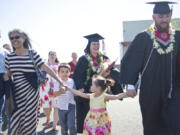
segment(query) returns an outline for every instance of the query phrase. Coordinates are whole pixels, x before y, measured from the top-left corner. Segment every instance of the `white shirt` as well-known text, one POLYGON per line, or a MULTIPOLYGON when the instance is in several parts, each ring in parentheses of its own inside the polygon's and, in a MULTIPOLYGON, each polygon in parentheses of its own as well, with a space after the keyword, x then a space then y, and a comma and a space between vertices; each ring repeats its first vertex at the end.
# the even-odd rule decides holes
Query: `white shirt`
POLYGON ((128 90, 135 90, 135 86, 133 85, 128 84, 127 89, 128 90))
MULTIPOLYGON (((58 108, 61 110, 68 110, 69 103, 70 104, 75 104, 74 96, 70 91, 66 91, 66 93, 64 94, 60 94, 62 95, 58 96, 58 108)), ((68 79, 67 81, 64 81, 60 79, 61 81, 64 85, 64 86, 68 86, 70 88, 74 88, 74 83, 73 79, 69 78, 68 79)))

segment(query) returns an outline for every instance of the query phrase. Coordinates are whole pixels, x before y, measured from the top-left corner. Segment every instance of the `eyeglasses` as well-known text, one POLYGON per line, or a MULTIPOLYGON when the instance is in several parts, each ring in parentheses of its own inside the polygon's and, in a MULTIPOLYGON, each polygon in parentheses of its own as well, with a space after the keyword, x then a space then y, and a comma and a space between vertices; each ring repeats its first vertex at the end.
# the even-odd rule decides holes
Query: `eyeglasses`
POLYGON ((18 39, 22 36, 17 35, 17 36, 12 37, 8 38, 11 40, 18 39))
POLYGON ((56 54, 54 53, 49 53, 50 56, 56 56, 56 54))

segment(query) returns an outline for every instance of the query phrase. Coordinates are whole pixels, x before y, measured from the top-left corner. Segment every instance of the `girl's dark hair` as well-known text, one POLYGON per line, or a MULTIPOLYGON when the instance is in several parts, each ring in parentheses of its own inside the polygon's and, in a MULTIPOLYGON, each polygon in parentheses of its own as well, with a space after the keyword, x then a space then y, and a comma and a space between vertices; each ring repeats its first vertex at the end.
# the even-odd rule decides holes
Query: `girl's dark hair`
MULTIPOLYGON (((33 48, 32 47, 29 36, 24 32, 22 30, 18 29, 15 29, 11 31, 8 33, 9 40, 11 35, 11 34, 15 32, 18 33, 19 33, 20 37, 21 37, 25 40, 23 44, 24 48, 29 49, 33 48)), ((13 51, 15 51, 15 49, 13 46, 13 51)))
MULTIPOLYGON (((55 63, 59 64, 60 63, 56 55, 55 63)), ((55 52, 56 53, 55 51, 49 51, 48 56, 51 52, 55 52)), ((48 61, 49 61, 49 60, 48 59, 48 61)))
POLYGON ((69 64, 67 63, 61 63, 58 68, 58 71, 59 73, 61 68, 67 68, 71 73, 71 68, 69 64))
POLYGON ((94 77, 93 75, 93 80, 96 86, 100 86, 101 87, 103 91, 108 90, 110 90, 110 86, 113 86, 114 85, 114 81, 111 79, 107 79, 99 75, 95 75, 94 77))

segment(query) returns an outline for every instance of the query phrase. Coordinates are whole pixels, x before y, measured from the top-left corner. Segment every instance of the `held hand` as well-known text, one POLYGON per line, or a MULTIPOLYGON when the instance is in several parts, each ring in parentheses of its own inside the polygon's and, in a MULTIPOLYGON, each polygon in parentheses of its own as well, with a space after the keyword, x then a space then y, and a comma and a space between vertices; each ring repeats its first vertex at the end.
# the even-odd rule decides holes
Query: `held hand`
POLYGON ((68 86, 63 86, 63 87, 66 91, 70 89, 68 86))
POLYGON ((60 87, 60 92, 63 94, 65 94, 67 90, 66 89, 65 87, 60 87))
POLYGON ((124 92, 123 95, 124 97, 122 98, 128 98, 129 96, 128 97, 127 92, 124 92))
POLYGON ((83 93, 84 93, 84 89, 80 89, 79 91, 83 93))
POLYGON ((127 90, 126 94, 128 97, 132 97, 133 98, 137 95, 136 90, 127 90))
POLYGON ((107 71, 106 69, 102 74, 103 77, 105 77, 109 76, 111 71, 109 70, 107 71))

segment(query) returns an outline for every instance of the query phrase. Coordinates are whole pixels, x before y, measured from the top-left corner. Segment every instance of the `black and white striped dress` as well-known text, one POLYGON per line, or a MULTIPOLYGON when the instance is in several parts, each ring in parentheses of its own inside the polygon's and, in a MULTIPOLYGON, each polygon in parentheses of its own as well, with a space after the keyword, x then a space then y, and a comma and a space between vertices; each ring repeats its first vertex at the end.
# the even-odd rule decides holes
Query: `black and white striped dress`
MULTIPOLYGON (((39 104, 39 90, 33 87, 34 80, 36 80, 36 75, 34 66, 32 61, 28 55, 24 55, 24 56, 17 55, 13 52, 6 57, 5 63, 6 67, 11 73, 13 77, 15 93, 15 97, 18 110, 13 113, 13 114, 11 118, 11 125, 12 135, 36 135, 36 131, 38 122, 39 112, 40 107, 39 104)), ((42 60, 38 54, 33 50, 35 64, 40 67, 44 62, 42 60)))

